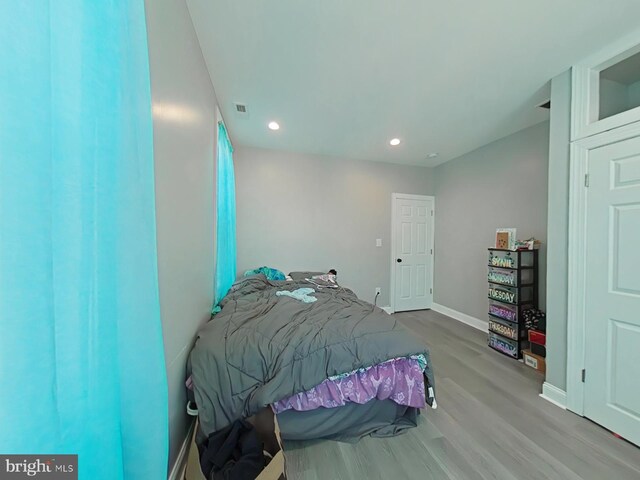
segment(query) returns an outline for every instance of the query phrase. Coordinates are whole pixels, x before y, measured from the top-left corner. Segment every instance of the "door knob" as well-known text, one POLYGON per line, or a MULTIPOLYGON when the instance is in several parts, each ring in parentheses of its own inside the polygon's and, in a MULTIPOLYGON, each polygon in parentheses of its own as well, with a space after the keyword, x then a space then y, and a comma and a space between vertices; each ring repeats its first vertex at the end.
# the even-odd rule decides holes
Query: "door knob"
POLYGON ((401 263, 402 261, 401 257, 400 259, 399 257, 396 261, 398 262, 396 263, 401 263))

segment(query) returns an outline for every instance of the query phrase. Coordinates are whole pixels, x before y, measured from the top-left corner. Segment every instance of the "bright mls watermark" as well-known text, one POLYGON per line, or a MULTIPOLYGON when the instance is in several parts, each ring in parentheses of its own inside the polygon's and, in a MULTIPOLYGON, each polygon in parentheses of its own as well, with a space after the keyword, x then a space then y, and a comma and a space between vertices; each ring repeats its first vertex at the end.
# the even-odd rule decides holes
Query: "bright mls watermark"
POLYGON ((0 480, 36 479, 57 480, 78 480, 78 455, 4 455, 0 454, 0 480))

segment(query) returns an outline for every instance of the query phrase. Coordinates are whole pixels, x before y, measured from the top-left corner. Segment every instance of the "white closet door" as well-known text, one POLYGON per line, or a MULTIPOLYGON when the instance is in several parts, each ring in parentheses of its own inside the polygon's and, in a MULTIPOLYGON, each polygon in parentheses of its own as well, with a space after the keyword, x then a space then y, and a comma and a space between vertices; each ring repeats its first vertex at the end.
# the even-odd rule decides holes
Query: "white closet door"
POLYGON ((584 415, 632 442, 640 445, 640 136, 591 150, 588 159, 589 185, 587 192, 587 240, 585 318, 586 331, 584 415))

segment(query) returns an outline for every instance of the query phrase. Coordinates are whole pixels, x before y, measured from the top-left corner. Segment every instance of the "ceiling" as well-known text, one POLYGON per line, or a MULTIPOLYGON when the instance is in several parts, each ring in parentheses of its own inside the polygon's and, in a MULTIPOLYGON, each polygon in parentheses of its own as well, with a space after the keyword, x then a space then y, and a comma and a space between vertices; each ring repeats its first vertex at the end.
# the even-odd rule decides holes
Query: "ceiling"
POLYGON ((549 98, 549 79, 613 41, 639 28, 640 4, 637 0, 515 0, 349 0, 277 0, 186 0, 232 141, 239 145, 403 164, 433 166, 549 118, 548 112, 536 106, 549 98), (249 114, 243 117, 235 113, 234 101, 246 104, 249 114), (276 133, 267 129, 268 122, 274 120, 282 126, 276 133), (400 146, 392 147, 388 142, 393 137, 401 138, 400 146), (426 158, 431 151, 440 153, 436 158, 426 158))

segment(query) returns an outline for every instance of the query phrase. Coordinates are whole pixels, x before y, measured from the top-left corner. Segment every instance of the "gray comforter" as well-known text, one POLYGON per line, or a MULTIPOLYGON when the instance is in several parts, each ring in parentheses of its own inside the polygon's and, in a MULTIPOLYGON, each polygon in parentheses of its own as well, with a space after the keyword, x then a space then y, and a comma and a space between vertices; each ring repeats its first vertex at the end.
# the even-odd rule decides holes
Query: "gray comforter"
POLYGON ((316 386, 330 376, 377 364, 392 358, 421 353, 427 357, 428 365, 426 376, 430 386, 435 386, 428 351, 424 345, 381 309, 359 299, 348 289, 316 288, 314 303, 304 303, 299 300, 285 296, 276 296, 277 291, 313 286, 305 282, 284 282, 268 281, 262 276, 253 276, 236 283, 221 303, 222 311, 199 331, 197 340, 190 356, 190 365, 202 429, 206 435, 225 427, 237 419, 250 416, 271 403, 316 386))

